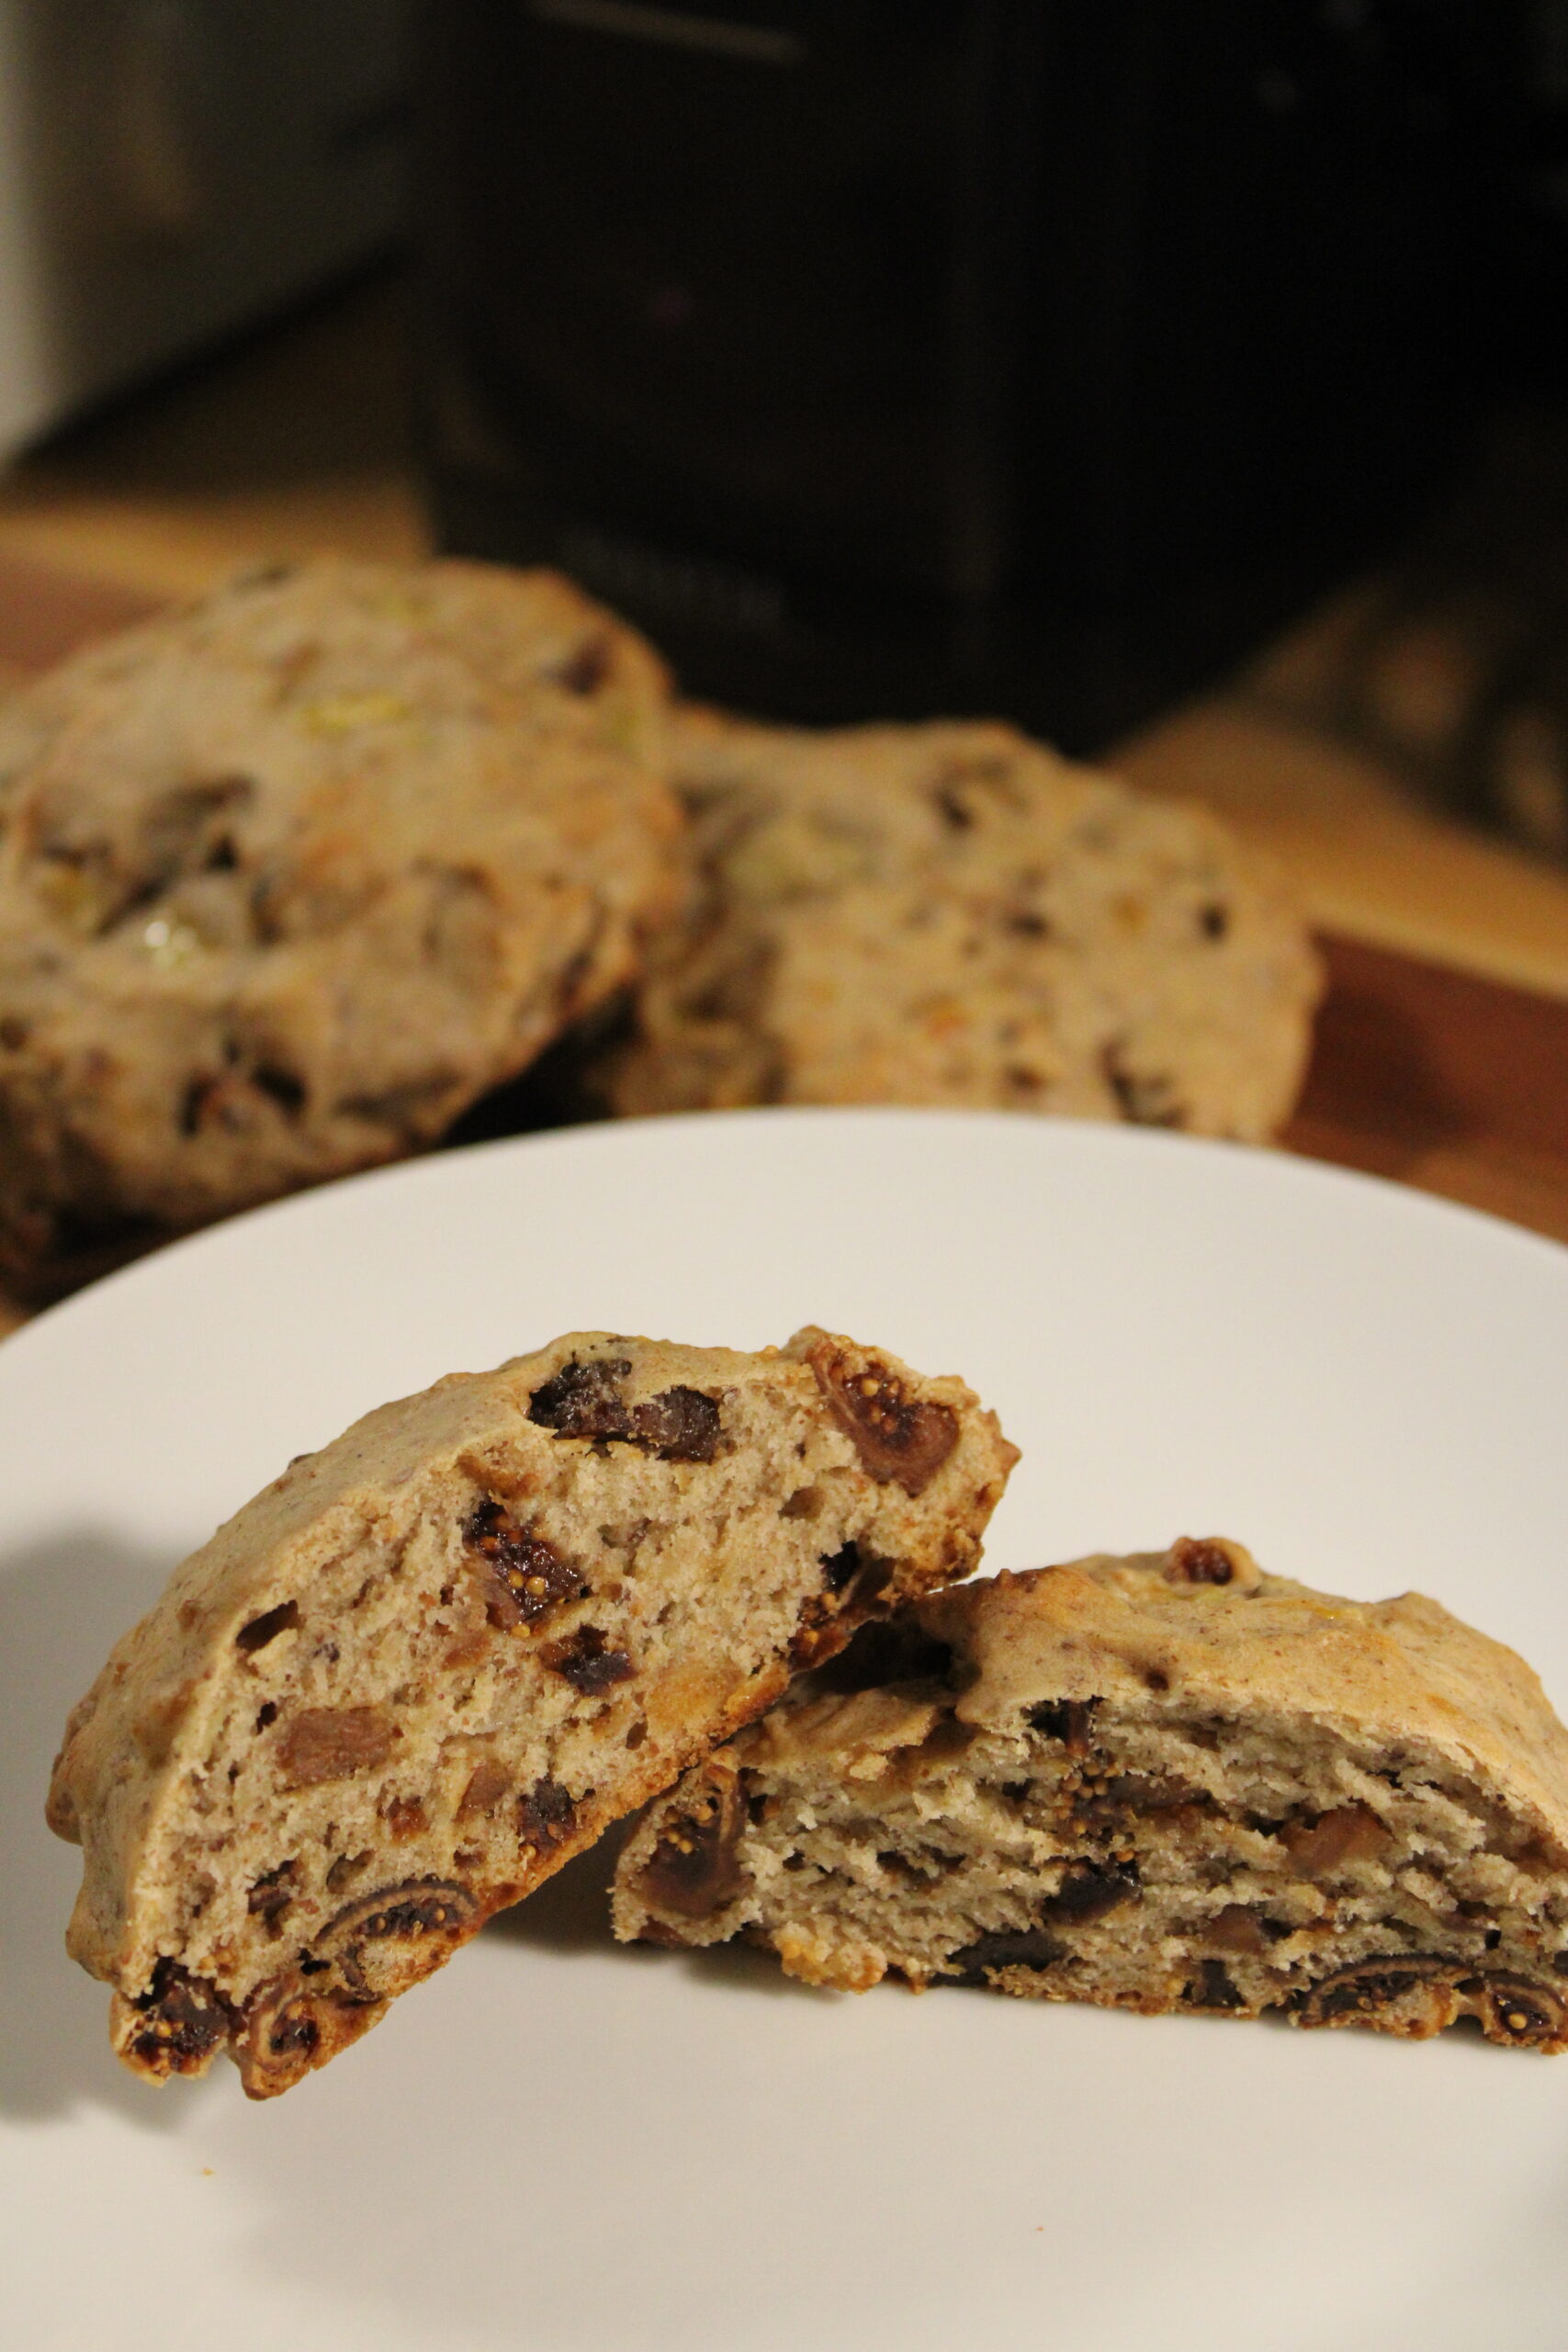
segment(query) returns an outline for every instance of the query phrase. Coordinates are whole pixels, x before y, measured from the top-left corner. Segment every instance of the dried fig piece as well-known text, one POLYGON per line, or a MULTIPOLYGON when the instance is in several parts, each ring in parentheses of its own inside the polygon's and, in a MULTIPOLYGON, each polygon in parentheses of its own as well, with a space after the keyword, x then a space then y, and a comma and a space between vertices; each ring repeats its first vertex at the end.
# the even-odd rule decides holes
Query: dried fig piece
POLYGON ((251 1885, 247 1897, 247 1910, 250 1915, 262 1917, 270 1935, 280 1933, 282 1922, 292 1905, 297 1892, 298 1860, 289 1860, 263 1874, 251 1885))
POLYGON ((1562 2044, 1568 2030, 1568 2012, 1561 1989, 1513 1972, 1495 1971, 1463 1982, 1461 1988, 1481 2022, 1489 2040, 1523 2046, 1562 2044))
POLYGON ((694 1918, 719 1910, 743 1893, 749 1882, 739 1862, 738 1849, 745 1820, 745 1805, 739 1777, 728 1774, 705 1778, 692 1804, 671 1821, 641 1873, 639 1883, 645 1899, 657 1908, 694 1918))
POLYGON ((528 1419, 563 1438, 624 1438, 628 1434, 629 1412, 619 1385, 632 1371, 629 1358, 570 1361, 535 1391, 528 1407, 528 1419))
POLYGON ((1043 1921, 1055 1925, 1084 1925, 1101 1917, 1127 1903, 1138 1899, 1141 1891, 1136 1871, 1123 1868, 1103 1869, 1082 1863, 1066 1871, 1055 1894, 1044 1902, 1039 1914, 1043 1921))
POLYGON ((494 1811, 511 1792, 513 1783, 511 1771, 494 1758, 483 1757, 476 1765, 466 1784, 457 1810, 459 1821, 488 1815, 494 1811))
POLYGON ((1202 1932, 1202 1939, 1223 1951, 1247 1958, 1263 1958, 1269 1951, 1269 1939, 1258 1914, 1244 1905, 1232 1904, 1226 1905, 1207 1924, 1202 1932))
POLYGON ((1023 1967, 1038 1971, 1047 1969, 1065 1955, 1067 1946, 1039 1927, 1018 1931, 995 1931, 985 1933, 950 1955, 944 1969, 960 1972, 969 1981, 983 1981, 987 1973, 1010 1967, 1023 1967))
POLYGON ((375 1706, 306 1709, 296 1715, 280 1741, 277 1751, 279 1774, 286 1787, 295 1789, 344 1778, 384 1763, 397 1736, 395 1724, 384 1709, 375 1706))
POLYGON ((519 1843, 536 1850, 546 1850, 558 1845, 570 1836, 575 1825, 575 1805, 567 1789, 547 1776, 518 1802, 519 1843))
POLYGON ((637 1670, 627 1651, 608 1646, 606 1634, 597 1626, 582 1626, 563 1641, 549 1644, 540 1652, 545 1663, 584 1696, 597 1696, 620 1682, 631 1679, 637 1670))
POLYGON ((591 1589, 580 1570, 536 1532, 523 1528, 502 1503, 489 1498, 477 1505, 464 1528, 464 1542, 479 1565, 484 1582, 486 1615, 491 1624, 503 1631, 536 1623, 565 1600, 587 1598, 591 1589))
POLYGON ((1190 2005, 1210 2010, 1233 2010, 1248 2007, 1246 1998, 1237 1989, 1222 1962, 1216 1959, 1207 1958, 1201 1962, 1198 1973, 1187 1985, 1186 1997, 1190 2005))
POLYGON ((852 1441, 867 1473, 881 1483, 897 1482, 911 1497, 919 1494, 953 1452, 958 1441, 958 1419, 951 1408, 933 1400, 914 1398, 879 1359, 824 1340, 812 1349, 808 1359, 836 1422, 852 1441))
POLYGON ((358 1998, 386 1999, 435 1968, 462 1939, 478 1906, 470 1891, 454 1881, 426 1878, 381 1888, 345 1905, 316 1938, 309 1957, 333 1968, 344 1988, 358 1998))
POLYGON ((1298 2021, 1306 2028, 1361 2023, 1372 2024, 1409 2038, 1426 2039, 1450 2024, 1460 2011, 1454 1980, 1465 1964, 1439 1955, 1396 1952, 1374 1956, 1330 1973, 1309 1989, 1300 2007, 1298 2021))
POLYGON ((718 1450, 721 1430, 719 1408, 714 1397, 688 1386, 677 1385, 632 1408, 630 1434, 633 1442, 654 1453, 660 1459, 704 1463, 712 1462, 718 1450))
POLYGON ((162 2081, 173 2074, 203 2073, 214 2051, 226 2041, 233 2021, 233 2010, 213 1984, 190 1974, 171 1958, 159 1959, 148 1989, 131 2002, 119 2002, 120 2028, 115 2038, 121 2055, 145 2075, 162 2081))
POLYGON ((618 1385, 631 1373, 630 1360, 616 1358, 569 1363, 534 1393, 528 1410, 529 1419, 551 1430, 556 1436, 629 1442, 663 1459, 706 1463, 715 1459, 722 1432, 717 1400, 692 1387, 678 1385, 637 1406, 629 1405, 618 1385))

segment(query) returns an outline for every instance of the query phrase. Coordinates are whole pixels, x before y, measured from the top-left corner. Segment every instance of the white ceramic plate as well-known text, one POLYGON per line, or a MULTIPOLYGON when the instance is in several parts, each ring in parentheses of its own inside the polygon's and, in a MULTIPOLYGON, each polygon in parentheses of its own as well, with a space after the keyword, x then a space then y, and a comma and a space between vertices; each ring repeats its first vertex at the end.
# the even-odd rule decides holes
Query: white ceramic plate
POLYGON ((1150 2020, 957 1991, 828 1996, 789 1986, 760 1954, 689 1958, 611 1945, 586 1866, 491 1929, 357 2047, 275 2105, 248 2106, 231 2068, 157 2094, 117 2069, 106 2044, 106 1998, 62 1954, 78 1858, 40 1828, 42 1787, 64 1712, 178 1556, 280 1466, 378 1401, 588 1325, 754 1347, 818 1319, 972 1380, 1025 1450, 987 1551, 992 1566, 1232 1532, 1275 1568, 1366 1598, 1417 1584, 1525 1651, 1568 1702, 1568 1252, 1475 1216, 1283 1158, 1086 1125, 900 1113, 763 1114, 592 1129, 443 1157, 310 1194, 168 1250, 52 1312, 0 1348, 0 1731, 5 1826, 0 2331, 27 2352, 407 2352, 508 2346, 567 2352, 1390 2352, 1560 2351, 1568 2324, 1568 2066, 1451 2037, 1434 2046, 1204 2019, 1150 2020))

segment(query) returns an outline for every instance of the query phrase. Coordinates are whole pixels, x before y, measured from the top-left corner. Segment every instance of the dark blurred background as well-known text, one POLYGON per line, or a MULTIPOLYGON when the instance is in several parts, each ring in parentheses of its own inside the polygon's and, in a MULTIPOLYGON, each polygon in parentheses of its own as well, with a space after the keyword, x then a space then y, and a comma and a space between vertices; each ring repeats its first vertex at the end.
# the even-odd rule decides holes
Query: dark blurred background
MULTIPOLYGON (((42 447, 12 478, 22 506, 56 462, 92 466, 144 386, 381 259, 358 400, 322 399, 320 435, 402 449, 386 373, 412 356, 412 447, 433 537, 450 550, 561 564, 649 628, 694 694, 794 718, 1001 710, 1077 751, 1097 752, 1250 656, 1319 598, 1359 583, 1314 660, 1277 669, 1264 690, 1376 756, 1433 803, 1568 858, 1568 0, 17 0, 0 14, 0 447, 42 447)), ((206 452, 205 514, 242 461, 231 416, 206 452)), ((250 466, 275 428, 259 400, 250 466)))
POLYGON ((772 0, 671 8, 610 0, 446 0, 423 17, 417 80, 424 447, 442 543, 475 554, 558 560, 649 628, 697 694, 811 719, 1000 708, 1074 750, 1090 752, 1234 662, 1336 579, 1403 554, 1325 691, 1337 725, 1380 729, 1382 664, 1413 628, 1457 634, 1461 703, 1428 763, 1436 789, 1544 849, 1568 851, 1564 389, 1568 280, 1568 7, 1551 0, 772 0))

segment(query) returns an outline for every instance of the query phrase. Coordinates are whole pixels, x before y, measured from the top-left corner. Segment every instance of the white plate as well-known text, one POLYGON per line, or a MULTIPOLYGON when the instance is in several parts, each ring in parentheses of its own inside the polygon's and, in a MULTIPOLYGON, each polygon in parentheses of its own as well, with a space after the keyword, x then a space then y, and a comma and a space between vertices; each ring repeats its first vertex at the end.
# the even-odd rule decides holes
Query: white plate
POLYGON ((379 1400, 590 1325, 753 1347, 818 1319, 974 1381, 1025 1450, 988 1547, 993 1566, 1228 1531, 1279 1569, 1364 1597, 1418 1585, 1526 1651, 1568 1702, 1568 1252, 1483 1218, 1287 1159, 1084 1125, 900 1113, 781 1113, 598 1128, 443 1157, 310 1194, 178 1246, 65 1305, 0 1348, 0 1716, 6 1838, 0 2329, 12 2345, 130 2352, 388 2352, 509 2346, 568 2352, 1371 2352, 1561 2349, 1568 2325, 1568 2067, 1452 2037, 1436 2046, 1202 2019, 1148 2020, 957 1991, 825 1996, 788 1985, 759 1954, 687 1958, 610 1945, 582 1871, 498 1925, 347 2055, 274 2105, 248 2106, 231 2068, 157 2095, 115 2067, 105 2042, 106 1998, 61 1952, 78 1862, 39 1822, 49 1758, 66 1708, 180 1554, 282 1464, 379 1400))

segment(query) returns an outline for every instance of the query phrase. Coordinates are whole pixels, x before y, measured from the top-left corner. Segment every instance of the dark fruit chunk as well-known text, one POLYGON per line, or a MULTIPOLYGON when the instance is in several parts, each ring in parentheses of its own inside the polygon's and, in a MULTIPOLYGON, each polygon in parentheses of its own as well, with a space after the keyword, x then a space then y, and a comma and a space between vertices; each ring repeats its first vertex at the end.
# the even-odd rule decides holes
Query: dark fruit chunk
POLYGON ((716 1457, 721 1433, 718 1406, 714 1397, 680 1385, 634 1407, 628 1404, 618 1384, 631 1373, 629 1359, 603 1359, 586 1363, 571 1361, 533 1395, 528 1419, 561 1438, 585 1438, 634 1443, 661 1459, 708 1462, 716 1457))
POLYGON ((661 1838, 640 1877, 640 1889, 649 1905, 694 1919, 723 1908, 743 1892, 749 1881, 737 1858, 745 1809, 739 1783, 726 1781, 721 1789, 709 1783, 694 1809, 675 1821, 661 1838))
POLYGON ((571 1797, 564 1787, 547 1777, 536 1783, 532 1792, 520 1799, 518 1808, 519 1837, 521 1844, 542 1851, 559 1844, 570 1835, 575 1824, 575 1810, 571 1797))
POLYGON ((586 1363, 571 1360, 534 1393, 528 1410, 528 1419, 563 1438, 624 1437, 627 1432, 627 1409, 618 1384, 631 1373, 629 1359, 603 1359, 586 1363))
POLYGON ((821 1568, 823 1584, 828 1591, 834 1594, 841 1592, 849 1583, 861 1565, 861 1554, 858 1546, 852 1540, 822 1560, 821 1568))
POLYGON ((250 1915, 263 1917, 269 1934, 276 1934, 294 1898, 298 1863, 291 1859, 259 1877, 252 1885, 247 1895, 247 1909, 250 1915))
POLYGON ((163 2075, 199 2071, 210 2053, 229 2037, 233 2013, 214 1986, 192 1975, 166 1956, 158 1960, 150 1986, 132 2005, 142 2018, 130 2042, 129 2053, 142 2069, 163 2075))
POLYGON ((1100 1870, 1089 1865, 1077 1865, 1067 1871, 1055 1894, 1043 1903, 1040 1915, 1043 1920, 1056 1925, 1082 1925, 1094 1921, 1140 1895, 1137 1875, 1130 1870, 1100 1870))
POLYGON ((1170 1582, 1229 1586, 1235 1574, 1235 1563, 1224 1544, 1218 1540, 1180 1537, 1171 1545, 1167 1556, 1165 1574, 1170 1582))
POLYGON ((312 1956, 334 1964, 344 1990, 355 1998, 383 1998, 425 1973, 444 1956, 438 1947, 453 1948, 459 1940, 477 1906, 468 1889, 452 1882, 423 1878, 383 1888, 346 1905, 317 1938, 312 1956), (410 1956, 404 1948, 430 1945, 429 1956, 410 1973, 410 1956))
POLYGON ((628 1434, 633 1442, 655 1453, 660 1459, 707 1463, 716 1458, 720 1434, 719 1408, 715 1399, 688 1386, 677 1385, 632 1408, 628 1434))
POLYGON ((1301 2007, 1300 2021, 1306 2028, 1357 2021, 1383 2024, 1415 2037, 1440 2030, 1458 2012, 1453 1981, 1464 1963, 1433 1954, 1392 1953, 1374 1956, 1328 1975, 1308 1990, 1301 2007))
POLYGON ((466 1820, 491 1813, 511 1792, 512 1776, 509 1770, 493 1758, 484 1757, 478 1762, 466 1785, 457 1808, 457 1819, 466 1820))
POLYGON ((1245 1957, 1260 1958, 1266 1954, 1269 1947, 1269 1923, 1262 1921, 1258 1914, 1242 1905, 1232 1904, 1224 1906, 1202 1930, 1203 1939, 1222 1950, 1245 1957))
POLYGON ((1188 1985, 1186 1997, 1192 2005, 1208 2009, 1234 2009, 1247 2006, 1244 1996, 1238 1992, 1223 1963, 1216 1959, 1206 1959, 1201 1963, 1198 1974, 1188 1985))
POLYGON ((874 1359, 852 1360, 844 1351, 824 1340, 811 1351, 809 1361, 835 1421, 852 1442, 867 1473, 880 1483, 897 1482, 911 1497, 920 1492, 956 1447, 959 1431, 957 1417, 949 1407, 931 1400, 913 1398, 883 1364, 874 1359))
POLYGON ((583 1626, 565 1641, 549 1645, 541 1654, 546 1663, 585 1696, 594 1696, 633 1676, 635 1669, 627 1651, 607 1647, 605 1634, 598 1627, 583 1626))
POLYGON ((538 1621, 563 1601, 586 1598, 591 1589, 578 1569, 559 1555, 545 1539, 521 1526, 500 1502, 487 1498, 475 1508, 464 1530, 464 1542, 482 1565, 485 1579, 485 1605, 488 1621, 501 1631, 538 1621))
POLYGON ((1526 2045, 1562 2040, 1568 2021, 1562 1995, 1557 1989, 1509 1973, 1496 1972, 1464 1983, 1461 1989, 1474 2002, 1487 2035, 1494 2040, 1526 2045))
POLYGON ((995 1932, 984 1934, 951 1955, 946 1967, 961 1971, 972 1981, 984 1982, 985 1972, 1016 1966, 1043 1970, 1064 1956, 1066 1946, 1040 1928, 1013 1932, 995 1932))

